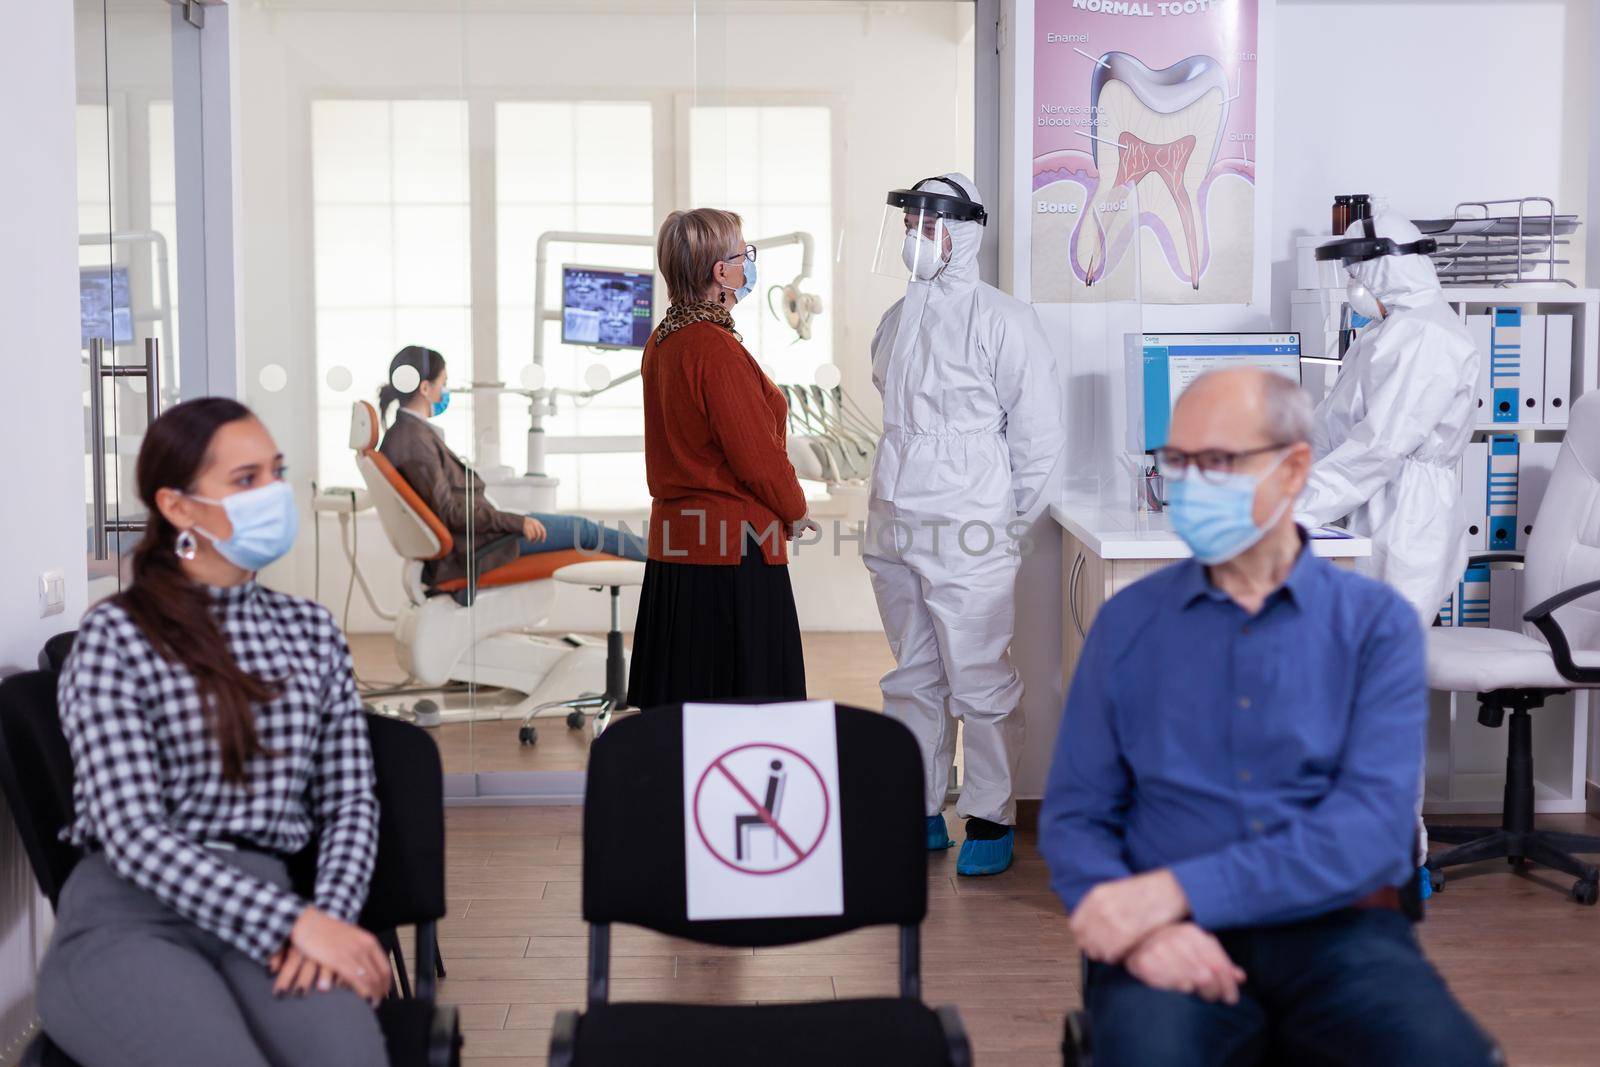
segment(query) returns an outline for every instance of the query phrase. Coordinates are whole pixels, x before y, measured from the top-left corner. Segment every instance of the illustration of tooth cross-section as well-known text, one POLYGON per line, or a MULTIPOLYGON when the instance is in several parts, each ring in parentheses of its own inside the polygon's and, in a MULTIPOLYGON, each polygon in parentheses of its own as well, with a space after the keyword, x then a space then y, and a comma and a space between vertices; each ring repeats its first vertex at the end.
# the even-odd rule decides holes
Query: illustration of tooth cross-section
POLYGON ((1216 162, 1228 119, 1229 78, 1216 58, 1199 54, 1155 71, 1131 54, 1113 50, 1102 55, 1093 70, 1091 85, 1093 153, 1100 180, 1085 213, 1092 224, 1084 226, 1074 251, 1077 266, 1090 286, 1106 273, 1107 249, 1117 244, 1117 234, 1136 222, 1132 212, 1111 210, 1124 188, 1135 187, 1141 211, 1154 214, 1164 225, 1174 245, 1180 235, 1185 250, 1187 279, 1197 291, 1200 287, 1201 245, 1195 200, 1199 187, 1216 162), (1148 187, 1159 184, 1166 193, 1146 193, 1148 187))

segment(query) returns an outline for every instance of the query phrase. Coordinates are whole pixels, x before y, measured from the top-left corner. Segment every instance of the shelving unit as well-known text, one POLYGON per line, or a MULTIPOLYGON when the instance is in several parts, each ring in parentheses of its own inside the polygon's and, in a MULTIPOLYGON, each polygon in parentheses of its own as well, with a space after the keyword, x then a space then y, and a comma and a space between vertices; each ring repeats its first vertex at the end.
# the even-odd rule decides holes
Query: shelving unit
MULTIPOLYGON (((1504 782, 1506 729, 1488 729, 1477 722, 1478 706, 1475 693, 1436 693, 1430 695, 1425 812, 1442 815, 1500 812, 1504 782)), ((1554 698, 1533 714, 1536 810, 1541 813, 1579 813, 1586 810, 1586 777, 1593 709, 1600 706, 1588 692, 1554 698)), ((1485 313, 1491 307, 1519 306, 1533 314, 1571 314, 1574 319, 1573 379, 1569 395, 1573 400, 1600 385, 1600 290, 1576 289, 1562 285, 1517 285, 1505 287, 1447 287, 1445 297, 1460 316, 1485 313)), ((1293 292, 1291 328, 1301 332, 1302 354, 1309 357, 1337 356, 1339 313, 1345 298, 1343 289, 1312 289, 1293 292)), ((1474 429, 1475 438, 1512 432, 1525 440, 1560 440, 1566 424, 1482 421, 1474 429)), ((1335 364, 1305 364, 1302 378, 1315 399, 1330 387, 1340 368, 1335 364)))

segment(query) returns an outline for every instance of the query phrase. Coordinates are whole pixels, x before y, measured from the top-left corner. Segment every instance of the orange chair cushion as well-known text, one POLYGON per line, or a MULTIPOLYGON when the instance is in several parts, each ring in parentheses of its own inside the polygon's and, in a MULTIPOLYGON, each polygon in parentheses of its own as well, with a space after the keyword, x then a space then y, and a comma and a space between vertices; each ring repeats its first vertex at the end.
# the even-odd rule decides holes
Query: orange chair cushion
MULTIPOLYGON (((560 568, 574 563, 600 561, 615 561, 621 558, 607 554, 570 549, 529 554, 479 575, 477 582, 478 589, 482 589, 512 585, 549 578, 560 568)), ((435 588, 438 592, 449 593, 467 588, 467 579, 459 578, 438 584, 435 588)))

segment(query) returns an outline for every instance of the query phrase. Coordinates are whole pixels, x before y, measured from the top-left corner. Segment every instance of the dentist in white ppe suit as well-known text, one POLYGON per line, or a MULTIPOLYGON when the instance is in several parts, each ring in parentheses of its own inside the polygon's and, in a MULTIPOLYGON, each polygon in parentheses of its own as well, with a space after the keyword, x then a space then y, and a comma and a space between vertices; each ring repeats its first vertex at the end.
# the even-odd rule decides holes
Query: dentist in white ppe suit
POLYGON ((950 848, 943 810, 960 722, 963 734, 964 780, 956 812, 968 822, 956 870, 963 875, 997 874, 1012 863, 1015 816, 1013 781, 1022 743, 1021 682, 1008 654, 1014 628, 1014 586, 1021 553, 1027 548, 1022 517, 1035 508, 1064 445, 1054 356, 1032 307, 979 280, 977 257, 987 219, 980 195, 970 178, 952 173, 889 194, 876 269, 908 280, 906 295, 885 313, 871 345, 873 379, 883 398, 884 434, 875 458, 864 555, 896 665, 881 681, 885 711, 909 726, 923 748, 928 848, 950 848))
MULTIPOLYGON (((1314 464, 1296 516, 1305 525, 1324 525, 1344 518, 1348 530, 1373 540, 1372 556, 1357 565, 1396 589, 1416 610, 1421 626, 1430 626, 1461 576, 1467 563, 1466 525, 1458 468, 1476 422, 1476 390, 1480 356, 1470 334, 1446 302, 1428 253, 1435 247, 1409 220, 1382 211, 1349 227, 1344 238, 1318 248, 1317 259, 1340 259, 1349 273, 1348 295, 1351 309, 1373 321, 1346 355, 1334 387, 1317 409, 1312 440, 1314 464)), ((1417 798, 1419 865, 1428 857, 1421 793, 1417 798)))
POLYGON ((1323 525, 1343 518, 1351 532, 1373 539, 1373 554, 1363 565, 1371 575, 1392 585, 1413 605, 1423 626, 1431 624, 1464 571, 1468 553, 1458 468, 1476 420, 1476 387, 1480 357, 1470 334, 1446 302, 1427 251, 1432 246, 1408 220, 1388 213, 1352 224, 1344 240, 1321 246, 1318 259, 1341 258, 1348 270, 1351 309, 1374 320, 1347 353, 1335 385, 1317 409, 1313 443, 1314 466, 1297 512, 1308 524, 1323 525))

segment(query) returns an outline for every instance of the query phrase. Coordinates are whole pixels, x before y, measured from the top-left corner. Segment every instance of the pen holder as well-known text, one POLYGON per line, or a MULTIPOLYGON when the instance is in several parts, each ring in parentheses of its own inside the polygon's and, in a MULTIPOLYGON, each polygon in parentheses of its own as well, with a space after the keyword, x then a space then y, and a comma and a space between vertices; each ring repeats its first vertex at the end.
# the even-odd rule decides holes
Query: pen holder
POLYGON ((1158 472, 1151 470, 1144 475, 1141 482, 1142 505, 1151 512, 1160 512, 1164 510, 1165 492, 1165 480, 1158 472))

